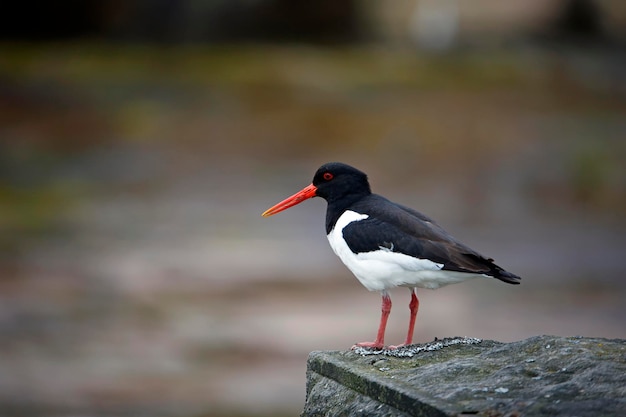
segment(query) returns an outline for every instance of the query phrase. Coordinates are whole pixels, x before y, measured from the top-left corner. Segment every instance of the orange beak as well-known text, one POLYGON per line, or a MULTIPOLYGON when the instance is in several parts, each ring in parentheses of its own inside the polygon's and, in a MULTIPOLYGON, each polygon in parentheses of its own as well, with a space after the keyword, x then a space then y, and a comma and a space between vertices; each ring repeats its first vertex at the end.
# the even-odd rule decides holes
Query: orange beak
POLYGON ((308 199, 316 196, 317 188, 312 184, 309 185, 297 193, 278 203, 261 214, 264 218, 270 216, 287 209, 300 203, 308 199))

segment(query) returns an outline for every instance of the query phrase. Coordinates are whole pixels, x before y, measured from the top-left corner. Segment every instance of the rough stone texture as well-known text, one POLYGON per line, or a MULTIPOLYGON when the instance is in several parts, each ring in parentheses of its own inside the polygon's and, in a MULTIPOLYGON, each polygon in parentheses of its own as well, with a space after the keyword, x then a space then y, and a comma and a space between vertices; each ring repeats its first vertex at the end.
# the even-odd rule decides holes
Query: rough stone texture
POLYGON ((461 415, 498 416, 609 416, 626 415, 626 340, 573 337, 539 336, 512 343, 503 343, 473 339, 456 338, 390 351, 324 351, 312 352, 309 357, 307 375, 307 399, 302 416, 457 416, 461 415))

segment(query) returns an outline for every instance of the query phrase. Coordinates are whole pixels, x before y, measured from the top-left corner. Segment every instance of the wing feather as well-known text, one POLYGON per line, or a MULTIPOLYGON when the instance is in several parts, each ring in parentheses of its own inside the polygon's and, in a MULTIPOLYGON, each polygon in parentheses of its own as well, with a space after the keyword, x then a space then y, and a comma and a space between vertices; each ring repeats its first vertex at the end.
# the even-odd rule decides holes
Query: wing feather
POLYGON ((363 200, 355 205, 350 209, 361 213, 368 212, 369 218, 349 224, 344 229, 344 238, 349 248, 355 253, 376 251, 382 249, 405 254, 416 258, 427 259, 444 265, 442 269, 453 271, 488 275, 509 283, 519 284, 520 277, 506 271, 494 263, 493 259, 484 256, 460 242, 449 234, 434 221, 420 212, 392 202, 380 196, 373 194, 368 198, 363 200))

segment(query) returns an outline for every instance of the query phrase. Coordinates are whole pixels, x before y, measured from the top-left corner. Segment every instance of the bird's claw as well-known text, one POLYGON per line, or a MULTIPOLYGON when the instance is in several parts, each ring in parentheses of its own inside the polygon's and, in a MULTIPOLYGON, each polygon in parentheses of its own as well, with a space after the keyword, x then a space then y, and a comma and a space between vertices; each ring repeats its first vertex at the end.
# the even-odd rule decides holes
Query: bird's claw
POLYGON ((365 348, 379 350, 396 350, 403 347, 411 345, 408 343, 402 343, 398 345, 392 345, 386 346, 382 343, 372 342, 361 342, 357 343, 351 347, 351 350, 355 350, 357 348, 365 348))
POLYGON ((360 347, 363 348, 375 349, 380 350, 385 348, 384 344, 380 342, 359 342, 361 343, 357 343, 351 347, 351 350, 353 350, 360 347))

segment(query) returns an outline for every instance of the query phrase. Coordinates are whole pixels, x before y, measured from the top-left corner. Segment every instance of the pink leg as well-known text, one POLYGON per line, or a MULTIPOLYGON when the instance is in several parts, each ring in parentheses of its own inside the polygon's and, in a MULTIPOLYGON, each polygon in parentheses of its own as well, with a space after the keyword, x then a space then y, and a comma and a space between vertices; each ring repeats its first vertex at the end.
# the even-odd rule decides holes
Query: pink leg
POLYGON ((409 305, 410 313, 410 318, 408 330, 406 339, 404 343, 400 345, 396 346, 389 346, 390 349, 392 349, 411 344, 413 339, 414 328, 417 314, 419 306, 419 301, 416 295, 415 288, 411 288, 411 300, 409 305))
POLYGON ((419 308, 419 301, 416 295, 415 288, 411 288, 411 300, 409 305, 410 311, 410 317, 409 326, 405 343, 405 345, 409 345, 412 343, 416 318, 417 313, 419 308))
POLYGON ((388 318, 391 310, 392 304, 391 299, 387 292, 383 290, 382 295, 382 312, 380 322, 376 339, 374 342, 363 342, 355 344, 352 348, 359 347, 368 347, 373 348, 380 349, 384 347, 384 337, 388 318))

